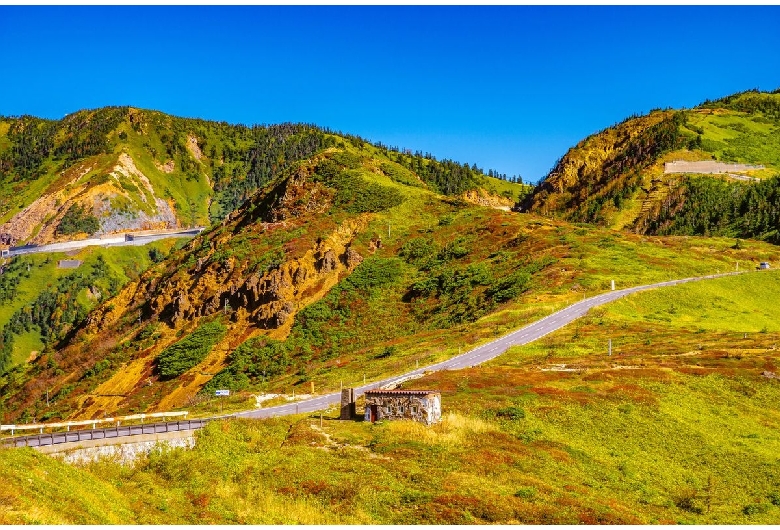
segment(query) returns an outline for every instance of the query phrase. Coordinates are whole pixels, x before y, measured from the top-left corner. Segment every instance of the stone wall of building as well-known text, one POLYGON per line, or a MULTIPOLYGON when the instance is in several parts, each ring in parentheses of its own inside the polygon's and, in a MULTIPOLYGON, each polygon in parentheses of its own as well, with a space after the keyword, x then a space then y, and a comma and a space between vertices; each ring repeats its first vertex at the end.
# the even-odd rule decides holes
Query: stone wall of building
POLYGON ((441 399, 439 393, 423 391, 385 390, 387 391, 368 391, 365 395, 366 403, 364 417, 366 421, 409 419, 428 425, 439 422, 441 418, 441 399))

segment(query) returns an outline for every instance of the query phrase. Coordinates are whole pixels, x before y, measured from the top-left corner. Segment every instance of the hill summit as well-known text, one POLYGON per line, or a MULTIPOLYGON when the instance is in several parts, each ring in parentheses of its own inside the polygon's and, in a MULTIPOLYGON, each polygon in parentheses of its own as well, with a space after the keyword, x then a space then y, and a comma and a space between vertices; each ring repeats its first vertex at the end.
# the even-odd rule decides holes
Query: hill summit
POLYGON ((778 243, 777 229, 780 224, 776 207, 780 161, 780 93, 748 91, 685 110, 655 110, 644 116, 635 116, 582 140, 562 157, 534 192, 523 204, 523 210, 558 217, 576 222, 587 222, 643 234, 716 235, 769 239, 778 243))

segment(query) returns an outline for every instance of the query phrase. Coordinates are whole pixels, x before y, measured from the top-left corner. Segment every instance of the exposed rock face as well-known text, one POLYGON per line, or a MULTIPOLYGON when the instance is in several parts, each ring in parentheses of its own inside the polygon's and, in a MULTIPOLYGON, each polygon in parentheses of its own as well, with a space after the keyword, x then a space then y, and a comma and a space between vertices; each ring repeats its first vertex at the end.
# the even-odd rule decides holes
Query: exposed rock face
POLYGON ((133 160, 129 155, 122 153, 110 176, 116 181, 118 190, 113 190, 95 196, 93 209, 101 224, 101 229, 99 233, 110 233, 125 230, 166 229, 179 227, 179 223, 173 210, 167 202, 156 195, 153 187, 147 176, 142 173, 136 166, 133 160), (115 211, 111 206, 111 199, 120 195, 130 200, 130 194, 124 190, 122 184, 123 180, 139 189, 138 197, 143 204, 137 211, 131 212, 115 211))
POLYGON ((123 153, 118 156, 115 166, 106 168, 107 180, 96 185, 95 179, 81 179, 94 170, 101 171, 95 162, 85 162, 66 171, 57 182, 49 188, 50 192, 40 197, 0 227, 0 231, 6 244, 15 244, 21 241, 44 244, 63 239, 56 231, 64 215, 74 203, 78 203, 97 218, 101 227, 97 235, 133 230, 177 228, 179 222, 170 204, 156 195, 153 187, 147 176, 142 173, 128 154, 123 153), (117 209, 113 203, 118 200, 132 206, 117 209))
POLYGON ((149 271, 91 314, 84 327, 62 354, 62 369, 71 369, 75 379, 84 371, 73 364, 84 365, 78 358, 94 356, 90 351, 98 344, 110 348, 119 340, 133 340, 133 335, 126 323, 141 320, 156 320, 168 324, 156 328, 159 334, 154 344, 137 352, 109 378, 88 394, 75 397, 73 418, 92 417, 121 409, 134 394, 154 382, 154 360, 161 350, 180 339, 181 332, 196 329, 201 318, 224 311, 229 314, 229 331, 200 364, 181 377, 175 387, 168 386, 148 406, 162 410, 185 405, 225 364, 227 355, 250 337, 261 334, 282 341, 290 331, 298 311, 321 298, 363 261, 363 256, 351 246, 357 236, 365 230, 373 214, 364 214, 320 223, 327 235, 292 237, 278 248, 284 258, 266 263, 247 256, 232 240, 237 237, 249 245, 263 245, 265 236, 273 238, 276 231, 283 231, 282 241, 303 224, 303 218, 311 220, 330 208, 332 193, 318 183, 309 181, 304 169, 273 186, 227 218, 220 227, 193 240, 177 261, 149 271), (242 240, 244 230, 253 235, 242 240))
POLYGON ((172 173, 175 169, 175 163, 173 160, 169 160, 164 164, 158 164, 156 161, 155 163, 156 168, 161 171, 164 173, 168 174, 172 173))
MULTIPOLYGON (((70 170, 62 177, 65 182, 60 190, 37 199, 30 205, 14 216, 0 227, 0 231, 5 235, 7 240, 15 242, 24 241, 31 237, 36 228, 42 224, 53 215, 58 221, 64 215, 70 205, 69 201, 80 191, 76 184, 78 180, 93 169, 93 165, 83 164, 70 170)), ((39 233, 34 242, 49 242, 49 238, 45 238, 39 233)), ((54 230, 53 223, 49 223, 52 235, 54 230)))
POLYGON ((515 202, 511 199, 504 197, 493 195, 481 189, 469 190, 463 194, 463 199, 470 203, 508 211, 514 206, 515 202))
POLYGON ((202 153, 198 143, 198 139, 193 135, 189 135, 187 139, 187 148, 196 160, 200 161, 202 157, 202 153))
POLYGON ((339 273, 352 271, 362 260, 362 256, 348 246, 364 223, 351 221, 326 240, 318 243, 301 258, 289 261, 269 270, 256 272, 245 277, 231 265, 211 264, 195 278, 186 278, 168 283, 151 293, 150 306, 153 313, 167 317, 176 328, 185 322, 223 310, 226 304, 233 309, 242 308, 248 315, 249 321, 262 328, 271 329, 281 326, 297 311, 305 293, 320 284, 337 283, 339 273))
POLYGON ((363 257, 356 251, 348 246, 344 254, 345 261, 345 265, 351 270, 358 266, 363 261, 363 257))
MULTIPOLYGON (((532 195, 524 201, 523 210, 544 214, 554 212, 569 214, 584 202, 588 198, 608 188, 614 179, 609 177, 613 169, 619 172, 619 165, 625 163, 627 146, 647 130, 672 116, 671 110, 653 113, 630 120, 604 130, 581 141, 563 156, 532 195)), ((633 153, 634 157, 643 160, 643 153, 633 153)), ((632 167, 638 164, 636 160, 632 167)))

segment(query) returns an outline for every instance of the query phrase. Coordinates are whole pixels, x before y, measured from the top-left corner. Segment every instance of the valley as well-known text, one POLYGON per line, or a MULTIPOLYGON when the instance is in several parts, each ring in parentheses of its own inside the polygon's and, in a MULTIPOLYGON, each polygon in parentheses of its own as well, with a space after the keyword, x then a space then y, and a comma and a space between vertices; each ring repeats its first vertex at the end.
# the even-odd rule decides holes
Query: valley
POLYGON ((537 187, 495 178, 473 165, 400 150, 310 125, 236 126, 127 107, 80 111, 55 121, 28 117, 0 119, 0 238, 6 247, 59 251, 7 256, 0 278, 0 415, 3 425, 86 420, 135 414, 187 411, 190 419, 232 414, 198 431, 194 449, 159 447, 130 466, 107 460, 73 467, 29 449, 0 449, 0 468, 10 483, 0 498, 0 523, 433 524, 667 524, 772 524, 780 512, 780 479, 775 472, 778 439, 778 274, 780 94, 749 91, 687 109, 654 110, 593 134, 570 149, 537 187), (410 421, 340 421, 335 412, 316 413, 336 400, 342 386, 364 390, 381 384, 442 392, 443 421, 429 428, 410 421), (97 241, 123 241, 155 231, 185 234, 192 238, 152 241, 143 246, 69 248, 97 241), (217 388, 231 391, 226 400, 213 397, 217 388), (59 268, 60 259, 79 264, 76 269, 59 268))

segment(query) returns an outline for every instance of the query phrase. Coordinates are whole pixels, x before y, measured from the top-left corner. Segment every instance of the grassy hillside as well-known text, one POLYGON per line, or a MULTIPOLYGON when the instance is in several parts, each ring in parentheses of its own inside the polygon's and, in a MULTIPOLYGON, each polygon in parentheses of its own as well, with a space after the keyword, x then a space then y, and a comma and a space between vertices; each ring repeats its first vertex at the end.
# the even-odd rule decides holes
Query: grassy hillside
POLYGON ((780 93, 745 92, 687 110, 655 111, 646 116, 633 117, 585 139, 567 153, 525 203, 524 208, 529 211, 641 233, 692 235, 723 235, 737 237, 765 238, 777 243, 778 218, 771 212, 777 209, 777 177, 780 173, 778 134, 780 130, 780 93), (766 169, 742 171, 734 175, 664 174, 664 163, 677 160, 695 161, 714 160, 729 163, 763 165, 766 169), (738 179, 746 177, 765 181, 758 184, 738 179))
POLYGON ((497 188, 500 193, 507 192, 515 202, 525 186, 503 182, 498 185, 478 168, 417 153, 399 153, 379 144, 374 147, 358 137, 338 134, 310 125, 290 124, 251 127, 194 119, 182 119, 158 112, 125 107, 110 107, 73 113, 56 122, 32 117, 0 118, 0 228, 0 239, 11 244, 26 241, 45 243, 54 240, 130 230, 202 226, 222 220, 260 188, 301 161, 334 146, 375 152, 397 177, 436 192, 455 195, 485 187, 497 188), (79 223, 67 222, 77 210, 79 223))
POLYGON ((107 462, 73 469, 26 450, 3 451, 0 464, 9 470, 0 521, 60 523, 121 522, 125 523, 396 524, 520 523, 541 524, 773 524, 780 512, 780 483, 775 473, 780 417, 778 381, 761 374, 777 370, 774 346, 780 337, 778 307, 766 301, 780 291, 780 274, 763 272, 636 294, 601 309, 532 345, 518 347, 483 367, 435 374, 414 382, 412 387, 441 389, 445 420, 431 429, 409 422, 343 422, 326 413, 321 429, 318 415, 212 424, 199 434, 195 450, 160 450, 130 468, 107 462), (613 357, 606 356, 606 339, 613 338, 613 357), (88 503, 84 500, 98 496, 111 502, 88 503), (23 465, 25 473, 10 473, 23 465))
POLYGON ((736 250, 732 239, 662 238, 633 236, 503 211, 437 196, 418 186, 402 184, 384 172, 375 172, 375 159, 363 154, 343 165, 344 151, 333 150, 303 165, 262 192, 222 225, 202 235, 124 289, 111 303, 102 306, 64 349, 53 354, 55 369, 37 363, 30 376, 7 377, 3 386, 5 418, 95 416, 106 413, 185 408, 196 413, 214 409, 208 397, 217 386, 235 391, 229 407, 252 407, 257 392, 298 393, 331 391, 344 384, 373 379, 452 356, 461 348, 490 339, 581 298, 608 289, 612 279, 619 287, 735 269, 737 260, 743 269, 780 257, 775 246, 749 241, 736 250), (183 376, 168 379, 159 372, 160 354, 211 321, 227 328, 224 339, 204 345, 204 354, 183 367, 183 376), (37 388, 44 383, 59 397, 49 407, 37 388), (377 186, 375 193, 363 195, 354 191, 377 186), (346 181, 350 194, 339 191, 346 181))
MULTIPOLYGON (((464 168, 423 159, 421 170, 411 155, 392 156, 382 148, 364 145, 331 148, 289 170, 222 222, 119 293, 90 317, 87 326, 44 366, 40 361, 29 373, 7 378, 2 407, 19 411, 38 400, 37 392, 22 391, 18 384, 39 386, 42 378, 53 383, 58 396, 55 410, 26 409, 25 414, 52 417, 76 413, 92 415, 120 408, 130 410, 179 407, 188 404, 215 373, 227 368, 227 355, 251 338, 250 348, 264 348, 260 335, 276 341, 287 339, 300 311, 324 296, 342 280, 336 293, 375 293, 379 299, 381 287, 393 295, 383 310, 387 315, 400 308, 405 329, 414 331, 433 317, 409 318, 408 285, 419 272, 414 258, 399 259, 400 248, 409 238, 422 241, 426 232, 440 226, 447 239, 440 250, 437 243, 427 247, 436 263, 456 261, 441 272, 450 274, 461 268, 459 260, 469 253, 482 228, 468 226, 469 235, 455 233, 480 219, 469 212, 453 226, 449 226, 459 212, 493 211, 471 205, 467 200, 438 195, 403 164, 413 165, 417 172, 447 181, 466 174, 464 168), (230 330, 223 342, 209 344, 202 355, 185 368, 185 377, 171 380, 160 373, 158 357, 163 350, 210 321, 222 321, 230 330), (356 270, 360 274, 345 280, 345 276, 356 270), (101 395, 111 394, 107 403, 101 395)), ((521 268, 539 266, 501 259, 485 268, 470 269, 457 296, 476 295, 465 314, 444 315, 434 329, 473 320, 522 291, 527 278, 521 268), (515 275, 498 281, 505 270, 515 275)), ((312 341, 306 330, 293 332, 277 365, 283 367, 284 384, 304 385, 311 377, 310 372, 327 373, 333 360, 341 364, 333 349, 334 339, 312 341)), ((373 356, 372 351, 390 339, 394 329, 385 328, 361 346, 364 355, 373 356)), ((324 325, 309 314, 299 316, 314 329, 324 325)), ((252 365, 253 386, 263 370, 252 365)), ((245 374, 239 374, 231 387, 246 382, 245 374)), ((455 298, 447 311, 458 311, 455 298)), ((502 230, 502 238, 510 238, 508 230, 502 230)), ((481 252, 475 259, 484 259, 488 253, 481 252)), ((433 291, 425 299, 439 296, 433 291)))
POLYGON ((0 277, 0 328, 2 335, 0 342, 0 371, 7 370, 41 354, 51 353, 62 339, 86 318, 87 314, 101 302, 112 296, 129 281, 137 278, 151 264, 164 258, 174 246, 182 244, 176 240, 164 240, 141 246, 119 247, 89 247, 77 252, 22 255, 7 261, 0 277), (83 262, 78 269, 60 269, 57 264, 62 259, 75 259, 83 262))

